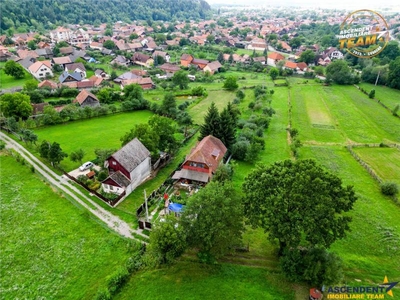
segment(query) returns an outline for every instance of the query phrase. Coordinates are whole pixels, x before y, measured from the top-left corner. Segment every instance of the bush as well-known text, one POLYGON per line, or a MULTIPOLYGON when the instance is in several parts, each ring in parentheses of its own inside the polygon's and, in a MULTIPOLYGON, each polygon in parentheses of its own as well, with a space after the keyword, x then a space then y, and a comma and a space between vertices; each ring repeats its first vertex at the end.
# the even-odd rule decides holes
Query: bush
POLYGON ((4 141, 0 140, 0 150, 3 150, 4 149, 6 145, 4 141))
POLYGON ((253 109, 255 105, 255 102, 250 102, 248 106, 249 109, 253 109))
POLYGON ((399 193, 399 189, 396 183, 390 182, 385 182, 381 184, 381 190, 382 194, 389 196, 394 196, 399 193))
POLYGON ((235 159, 240 160, 244 160, 246 156, 248 150, 250 146, 250 142, 248 141, 237 141, 232 147, 232 157, 235 159))
POLYGON ((111 296, 109 290, 107 289, 103 289, 98 291, 95 297, 95 300, 111 300, 111 296))
POLYGON ((111 295, 113 295, 117 293, 121 288, 127 280, 129 276, 129 273, 127 269, 123 267, 120 267, 117 271, 110 276, 107 281, 108 289, 111 295))
POLYGON ((368 95, 370 99, 376 98, 375 97, 375 91, 373 88, 368 95))
POLYGON ((97 177, 97 180, 101 182, 107 178, 108 177, 107 172, 103 171, 99 172, 99 173, 97 177))

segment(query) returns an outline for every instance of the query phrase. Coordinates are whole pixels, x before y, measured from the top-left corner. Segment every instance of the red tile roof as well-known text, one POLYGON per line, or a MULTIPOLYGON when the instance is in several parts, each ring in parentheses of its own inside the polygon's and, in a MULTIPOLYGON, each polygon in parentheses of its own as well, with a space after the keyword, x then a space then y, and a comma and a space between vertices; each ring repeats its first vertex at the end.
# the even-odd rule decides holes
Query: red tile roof
POLYGON ((285 57, 284 56, 280 54, 275 52, 270 52, 272 53, 268 54, 268 58, 270 58, 276 60, 283 60, 285 57))
MULTIPOLYGON (((74 100, 73 103, 79 102, 77 103, 82 104, 86 99, 86 98, 90 96, 91 97, 97 100, 98 100, 95 95, 94 95, 86 90, 82 90, 74 100)), ((91 83, 90 80, 89 82, 91 83)))
POLYGON ((297 68, 297 64, 295 63, 290 61, 286 61, 285 65, 284 65, 286 68, 295 69, 297 68))

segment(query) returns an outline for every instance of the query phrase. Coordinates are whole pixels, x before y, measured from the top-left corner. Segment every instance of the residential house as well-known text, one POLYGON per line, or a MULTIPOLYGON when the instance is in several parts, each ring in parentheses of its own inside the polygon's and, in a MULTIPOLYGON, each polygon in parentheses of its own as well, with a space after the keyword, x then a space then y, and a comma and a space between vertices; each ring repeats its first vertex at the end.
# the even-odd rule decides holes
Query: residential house
POLYGON ((194 65, 198 67, 198 68, 202 70, 206 67, 209 62, 208 60, 202 59, 198 59, 194 58, 191 62, 190 65, 194 65))
POLYGON ((21 57, 19 58, 24 59, 28 57, 31 57, 37 59, 35 58, 39 58, 39 55, 34 51, 33 50, 19 49, 17 52, 18 57, 21 57))
POLYGON ((43 114, 45 106, 50 105, 46 102, 42 102, 44 103, 31 103, 32 108, 33 108, 32 112, 32 116, 35 117, 39 115, 43 114))
POLYGON ((79 50, 74 49, 73 53, 69 55, 71 62, 77 62, 75 61, 79 58, 81 58, 87 61, 91 58, 90 57, 85 51, 79 50))
POLYGON ((195 183, 204 184, 208 183, 221 162, 227 150, 224 144, 217 138, 211 135, 209 135, 201 140, 191 151, 189 155, 186 158, 180 170, 175 172, 172 178, 178 180, 182 183, 187 184, 195 183))
POLYGON ((289 69, 294 71, 295 73, 298 70, 297 63, 290 61, 286 61, 283 67, 283 69, 289 69))
POLYGON ((35 50, 35 51, 39 57, 42 57, 46 59, 49 59, 53 57, 53 53, 51 49, 49 48, 39 48, 35 50))
POLYGON ((54 90, 58 88, 57 83, 53 81, 49 80, 44 80, 38 84, 38 88, 48 88, 52 90, 54 90))
POLYGON ((301 71, 305 72, 308 71, 308 67, 306 63, 304 62, 300 62, 298 63, 297 64, 297 68, 301 71))
POLYGON ((101 78, 107 79, 109 76, 104 70, 100 69, 96 69, 94 73, 95 76, 101 78))
POLYGON ((254 57, 253 60, 255 62, 259 62, 263 65, 267 64, 266 63, 266 57, 264 56, 260 56, 262 57, 254 57))
POLYGON ((164 60, 164 61, 168 63, 170 60, 170 56, 167 52, 161 51, 160 51, 157 50, 153 52, 152 57, 155 60, 157 57, 158 56, 162 57, 164 60))
POLYGON ((58 65, 65 69, 65 65, 68 64, 72 63, 72 62, 69 56, 65 56, 61 57, 53 57, 51 61, 52 63, 52 65, 58 65))
POLYGON ((222 66, 220 62, 218 61, 214 61, 209 63, 203 68, 203 71, 204 73, 209 72, 210 74, 214 74, 214 73, 219 71, 219 70, 222 66))
POLYGON ((129 59, 128 59, 123 56, 119 55, 115 57, 110 63, 112 65, 116 64, 122 66, 127 67, 130 63, 129 59))
POLYGON ((276 66, 278 62, 284 60, 285 58, 284 56, 276 52, 272 52, 268 54, 267 61, 267 65, 272 66, 276 66))
POLYGON ((53 43, 54 42, 64 41, 68 41, 70 40, 73 33, 74 32, 70 29, 62 27, 58 27, 56 30, 50 31, 50 37, 53 43))
POLYGON ((37 46, 39 49, 50 48, 50 44, 44 41, 40 41, 37 45, 37 46))
POLYGON ((119 83, 123 82, 121 81, 129 80, 133 79, 142 78, 142 76, 134 74, 134 73, 130 71, 122 74, 116 78, 115 77, 114 82, 119 83))
POLYGON ((192 55, 188 54, 182 54, 181 58, 180 59, 180 64, 185 67, 189 67, 194 58, 192 55))
POLYGON ((62 84, 72 82, 77 82, 82 81, 82 77, 81 73, 77 72, 75 72, 69 73, 68 71, 64 71, 59 77, 59 82, 62 84))
POLYGON ((29 65, 28 70, 35 78, 40 79, 48 77, 53 77, 54 75, 52 71, 51 61, 37 61, 30 66, 29 65))
POLYGON ((136 78, 132 79, 122 80, 120 85, 122 90, 126 85, 135 84, 141 85, 142 89, 146 90, 154 88, 155 86, 151 78, 150 77, 146 77, 144 78, 136 78))
POLYGON ((59 48, 60 54, 65 55, 69 55, 73 53, 74 52, 74 48, 71 46, 67 46, 69 47, 63 47, 59 48))
POLYGON ((169 63, 165 63, 158 68, 164 71, 168 74, 168 73, 173 74, 178 71, 181 70, 179 66, 178 65, 174 65, 169 63))
POLYGON ((0 61, 6 61, 12 58, 10 57, 13 57, 13 54, 6 49, 0 49, 0 61))
POLYGON ((153 65, 154 64, 154 60, 150 56, 140 53, 135 53, 132 57, 133 64, 134 63, 145 67, 149 67, 153 65))
POLYGON ((103 44, 98 42, 91 42, 89 46, 91 49, 96 50, 102 50, 103 48, 103 44))
POLYGON ((82 90, 76 97, 73 101, 73 103, 80 103, 78 104, 82 107, 89 106, 93 107, 100 106, 100 103, 96 96, 86 90, 82 90))
POLYGON ((81 74, 82 78, 82 79, 86 78, 86 69, 83 63, 68 63, 70 64, 65 64, 65 71, 68 71, 69 73, 73 72, 77 72, 81 74))
POLYGON ((258 38, 259 37, 255 38, 247 45, 247 49, 252 50, 265 51, 263 50, 267 49, 267 45, 264 39, 258 38))
POLYGON ((292 48, 284 41, 278 41, 278 44, 281 44, 282 48, 282 51, 287 52, 291 52, 292 50, 292 48))
POLYGON ((23 59, 16 59, 15 61, 17 62, 23 67, 28 70, 29 67, 36 62, 36 59, 29 56, 23 59))
POLYGON ((321 53, 324 59, 327 55, 329 57, 331 61, 335 59, 343 59, 344 57, 343 53, 339 51, 336 47, 330 47, 321 53))
POLYGON ((134 189, 150 176, 151 172, 151 158, 149 150, 136 138, 135 138, 108 158, 104 163, 104 167, 108 169, 109 175, 102 183, 103 190, 108 193, 114 193, 119 195, 125 192, 125 195, 129 195, 134 189))

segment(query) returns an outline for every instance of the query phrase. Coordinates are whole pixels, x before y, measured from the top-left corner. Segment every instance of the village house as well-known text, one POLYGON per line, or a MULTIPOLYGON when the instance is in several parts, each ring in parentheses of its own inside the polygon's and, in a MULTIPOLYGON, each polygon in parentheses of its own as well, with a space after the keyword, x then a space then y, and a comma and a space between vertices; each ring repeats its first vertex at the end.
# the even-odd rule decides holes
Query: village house
POLYGON ((189 67, 194 58, 192 55, 188 54, 182 54, 181 58, 180 59, 180 64, 185 67, 189 67))
POLYGON ((89 106, 93 107, 100 106, 100 103, 96 96, 86 90, 82 90, 76 97, 73 101, 73 103, 77 103, 82 107, 89 106))
POLYGON ((50 31, 50 35, 51 41, 55 43, 61 41, 68 41, 71 39, 73 32, 71 29, 66 28, 62 27, 58 27, 56 30, 50 31))
POLYGON ((168 63, 165 63, 158 68, 160 69, 167 73, 168 74, 173 74, 178 71, 181 70, 179 66, 168 63))
POLYGON ((82 77, 82 79, 86 78, 86 70, 85 66, 81 63, 68 63, 70 64, 65 64, 65 71, 70 72, 68 73, 75 72, 80 73, 82 77))
POLYGON ((192 65, 196 66, 201 70, 202 70, 206 67, 209 62, 208 60, 202 59, 198 59, 194 58, 191 62, 190 65, 192 65))
POLYGON ((61 57, 53 57, 51 61, 52 65, 59 65, 64 69, 65 69, 65 65, 68 64, 72 63, 72 62, 69 56, 65 56, 61 57))
POLYGON ((170 60, 170 56, 167 52, 161 51, 160 51, 157 50, 153 52, 152 57, 155 60, 157 57, 158 56, 162 57, 164 60, 164 61, 168 63, 170 60))
POLYGON ((28 70, 35 78, 40 79, 48 77, 53 77, 54 75, 52 71, 51 62, 49 61, 38 61, 29 66, 28 70))
POLYGON ((132 59, 133 63, 146 67, 150 67, 154 64, 154 60, 150 56, 140 53, 135 53, 132 57, 132 59))
POLYGON ((154 88, 155 86, 151 78, 149 77, 142 78, 140 77, 138 78, 136 78, 124 80, 121 81, 121 89, 122 89, 127 85, 133 84, 137 84, 141 86, 143 90, 146 90, 154 88))
POLYGON ((58 88, 58 86, 56 82, 49 80, 44 80, 38 84, 38 88, 47 88, 51 90, 54 90, 58 88))
POLYGON ((203 68, 203 72, 205 73, 208 72, 213 75, 215 72, 219 72, 219 70, 222 66, 220 62, 218 61, 214 61, 209 63, 203 68))
POLYGON ((123 56, 119 55, 113 59, 110 63, 111 65, 115 65, 114 64, 126 67, 130 65, 130 63, 129 59, 127 59, 123 56))
POLYGON ((280 61, 284 60, 285 58, 284 56, 280 54, 275 52, 272 52, 268 54, 267 61, 267 65, 271 66, 276 67, 276 64, 280 61))
POLYGON ((78 82, 82 80, 82 76, 79 72, 75 72, 69 73, 68 71, 64 71, 59 77, 59 82, 62 84, 70 82, 78 82))
POLYGON ((217 138, 211 135, 209 135, 201 140, 191 151, 189 155, 186 158, 180 170, 175 172, 172 178, 177 180, 181 183, 186 184, 201 184, 203 185, 209 182, 222 160, 227 150, 224 144, 217 138))
POLYGON ((149 150, 136 138, 135 138, 108 158, 104 163, 104 167, 108 169, 109 175, 102 183, 103 190, 108 193, 114 193, 119 195, 125 192, 125 195, 129 195, 134 189, 150 176, 151 170, 151 159, 149 150))

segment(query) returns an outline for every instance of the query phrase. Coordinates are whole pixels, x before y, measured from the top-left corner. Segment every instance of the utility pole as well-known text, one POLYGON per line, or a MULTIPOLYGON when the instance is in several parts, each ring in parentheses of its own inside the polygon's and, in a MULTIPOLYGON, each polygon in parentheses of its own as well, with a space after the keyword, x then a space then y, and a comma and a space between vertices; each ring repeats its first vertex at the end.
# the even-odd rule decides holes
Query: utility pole
POLYGON ((379 71, 375 82, 375 86, 376 86, 379 79, 380 73, 380 71, 379 71))

